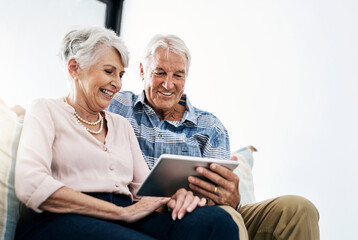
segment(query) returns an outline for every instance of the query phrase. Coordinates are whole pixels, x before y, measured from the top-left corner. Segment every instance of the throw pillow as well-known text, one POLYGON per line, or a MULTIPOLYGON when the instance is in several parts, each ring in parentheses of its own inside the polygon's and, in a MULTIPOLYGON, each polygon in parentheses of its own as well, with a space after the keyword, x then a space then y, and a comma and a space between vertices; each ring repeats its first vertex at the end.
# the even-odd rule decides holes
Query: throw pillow
POLYGON ((241 148, 232 153, 232 156, 236 156, 238 157, 239 165, 234 171, 239 176, 240 180, 239 185, 239 189, 241 197, 241 202, 242 206, 248 204, 255 203, 254 188, 252 171, 253 165, 253 151, 257 150, 251 146, 247 147, 241 148))
POLYGON ((19 201, 16 197, 14 187, 14 172, 17 149, 21 132, 23 120, 17 118, 16 114, 9 109, 4 102, 0 99, 0 175, 0 239, 7 240, 12 240, 14 237, 17 222, 19 218, 19 201))

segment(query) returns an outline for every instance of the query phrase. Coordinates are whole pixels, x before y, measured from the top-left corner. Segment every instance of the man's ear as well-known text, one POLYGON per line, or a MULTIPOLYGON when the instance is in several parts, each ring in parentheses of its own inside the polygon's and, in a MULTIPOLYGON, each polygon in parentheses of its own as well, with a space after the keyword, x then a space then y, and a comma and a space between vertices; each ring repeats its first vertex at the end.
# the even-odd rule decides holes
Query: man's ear
POLYGON ((73 79, 79 76, 80 71, 80 67, 77 61, 73 58, 71 58, 68 62, 68 71, 72 79, 73 79))
POLYGON ((144 71, 142 61, 140 64, 140 75, 143 82, 144 80, 144 71))

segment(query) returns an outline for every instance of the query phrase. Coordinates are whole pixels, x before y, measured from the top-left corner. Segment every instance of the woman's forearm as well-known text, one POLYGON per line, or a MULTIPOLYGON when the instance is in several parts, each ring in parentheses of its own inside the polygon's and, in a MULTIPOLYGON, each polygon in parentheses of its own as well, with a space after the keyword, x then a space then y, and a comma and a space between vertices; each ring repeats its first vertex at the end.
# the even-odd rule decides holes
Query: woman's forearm
POLYGON ((66 187, 62 187, 51 195, 47 200, 40 205, 40 209, 56 213, 74 213, 81 214, 104 219, 115 220, 121 220, 126 221, 126 211, 124 208, 116 206, 116 205, 93 197, 74 190, 70 188, 66 187))
POLYGON ((138 202, 127 207, 120 207, 108 202, 101 200, 66 187, 62 187, 54 193, 44 202, 40 205, 40 209, 56 213, 75 213, 110 220, 118 220, 128 222, 134 222, 147 216, 164 205, 166 205, 170 198, 152 197, 147 197, 142 199, 138 202))

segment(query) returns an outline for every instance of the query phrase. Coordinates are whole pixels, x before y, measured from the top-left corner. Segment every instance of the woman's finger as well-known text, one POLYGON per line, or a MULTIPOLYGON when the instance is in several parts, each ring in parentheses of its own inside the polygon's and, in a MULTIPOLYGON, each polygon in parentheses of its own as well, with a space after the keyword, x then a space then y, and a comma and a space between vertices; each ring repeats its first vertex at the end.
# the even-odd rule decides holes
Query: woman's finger
POLYGON ((189 190, 186 194, 185 198, 182 205, 179 210, 178 213, 178 218, 181 219, 183 218, 187 211, 187 209, 191 204, 194 200, 194 196, 192 192, 190 191, 189 190))
POLYGON ((201 198, 198 204, 198 206, 200 206, 201 207, 206 205, 207 201, 207 199, 205 198, 201 198))
POLYGON ((171 198, 162 198, 144 197, 138 202, 134 204, 127 207, 123 208, 124 212, 127 212, 123 215, 126 215, 123 220, 130 223, 139 220, 155 211, 157 209, 166 204, 167 204, 170 199, 171 198))
POLYGON ((195 196, 194 199, 191 204, 187 207, 186 211, 188 212, 192 212, 199 204, 201 200, 200 199, 198 196, 195 196))
POLYGON ((186 196, 186 190, 182 188, 183 189, 179 189, 173 196, 172 199, 175 199, 175 206, 173 208, 172 215, 172 219, 175 220, 176 220, 179 211, 181 207, 182 206, 186 196))
POLYGON ((170 200, 167 204, 169 211, 173 211, 171 210, 174 209, 176 204, 176 200, 174 199, 170 199, 170 200))

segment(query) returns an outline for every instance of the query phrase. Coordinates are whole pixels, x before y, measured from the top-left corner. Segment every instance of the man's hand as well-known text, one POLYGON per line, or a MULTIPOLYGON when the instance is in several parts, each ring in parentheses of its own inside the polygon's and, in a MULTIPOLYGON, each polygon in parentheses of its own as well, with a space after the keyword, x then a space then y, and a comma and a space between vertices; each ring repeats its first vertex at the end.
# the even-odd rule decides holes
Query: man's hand
MULTIPOLYGON (((199 166, 196 170, 197 173, 204 176, 214 183, 210 183, 195 177, 191 176, 188 179, 190 183, 189 186, 192 190, 197 192, 201 194, 207 198, 211 200, 216 204, 223 205, 228 205, 234 208, 237 206, 240 201, 240 196, 238 187, 239 183, 239 178, 237 175, 227 168, 214 163, 210 164, 210 170, 199 166)), ((237 157, 231 157, 230 160, 237 160, 237 157)))

